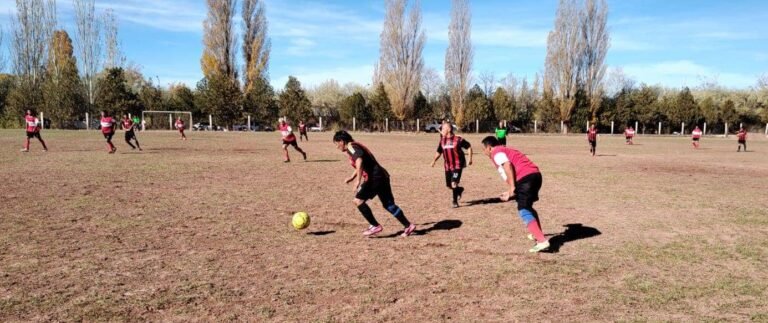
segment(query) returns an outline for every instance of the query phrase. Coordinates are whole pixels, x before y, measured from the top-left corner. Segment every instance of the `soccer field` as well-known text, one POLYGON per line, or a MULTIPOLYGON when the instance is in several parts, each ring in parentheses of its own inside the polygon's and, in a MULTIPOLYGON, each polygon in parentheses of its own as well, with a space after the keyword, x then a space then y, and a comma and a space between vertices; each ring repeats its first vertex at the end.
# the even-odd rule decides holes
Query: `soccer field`
POLYGON ((497 196, 506 187, 481 149, 481 135, 466 135, 475 148, 474 164, 463 171, 463 207, 452 209, 450 191, 445 188, 442 164, 429 168, 437 146, 438 134, 354 134, 391 174, 394 198, 417 227, 416 234, 405 239, 396 235, 402 228, 375 199, 370 205, 385 230, 379 237, 368 239, 360 235, 367 225, 353 203, 353 187, 343 182, 353 171, 347 159, 331 142, 332 133, 310 133, 310 142, 299 143, 310 155, 306 163, 291 149, 292 163, 283 164, 279 133, 188 133, 188 142, 171 132, 138 132, 144 152, 130 151, 119 132, 115 137, 116 155, 107 154, 100 132, 46 131, 42 133, 51 151, 44 153, 33 140, 30 153, 20 153, 24 131, 1 130, 0 147, 0 321, 54 320, 59 321, 228 321, 367 322, 378 321, 613 321, 618 320, 725 321, 768 321, 768 139, 752 134, 747 153, 736 153, 736 138, 704 137, 701 150, 692 150, 689 137, 637 137, 634 146, 626 146, 622 137, 600 136, 596 158, 590 156, 584 136, 511 136, 507 143, 527 154, 540 167, 544 180, 537 208, 544 229, 554 244, 552 253, 528 254, 531 244, 513 203, 473 203, 497 196), (289 227, 292 213, 305 210, 311 217, 311 227, 301 232, 289 227))

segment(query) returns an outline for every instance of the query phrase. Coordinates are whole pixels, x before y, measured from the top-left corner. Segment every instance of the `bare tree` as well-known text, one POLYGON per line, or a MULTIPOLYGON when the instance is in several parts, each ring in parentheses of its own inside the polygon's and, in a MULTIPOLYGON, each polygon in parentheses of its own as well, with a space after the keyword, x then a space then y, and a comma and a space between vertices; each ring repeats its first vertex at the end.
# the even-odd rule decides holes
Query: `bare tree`
POLYGON ((204 75, 208 77, 215 75, 224 76, 232 80, 237 80, 237 71, 235 67, 235 55, 236 41, 233 26, 235 10, 235 0, 206 0, 208 10, 207 17, 203 24, 204 32, 203 39, 204 47, 202 61, 202 67, 204 75))
POLYGON ((612 96, 624 89, 628 89, 634 87, 635 81, 624 73, 623 68, 618 67, 611 70, 605 82, 605 90, 607 95, 612 96))
POLYGON ((54 0, 16 0, 16 17, 11 21, 13 39, 11 46, 13 70, 22 82, 28 82, 30 89, 37 90, 42 82, 48 53, 47 49, 56 24, 56 6, 54 0))
POLYGON ((107 9, 103 15, 104 34, 106 46, 106 53, 105 68, 123 67, 126 59, 122 52, 118 35, 118 23, 115 15, 112 9, 107 9))
MULTIPOLYGON (((5 71, 6 63, 6 58, 4 52, 5 51, 0 50, 0 72, 4 72, 5 71)), ((3 47, 4 35, 4 31, 1 25, 0 27, 0 49, 4 48, 3 47)))
POLYGON ((452 110, 455 121, 461 128, 464 124, 465 97, 469 88, 470 78, 473 62, 473 48, 471 38, 471 11, 468 0, 452 0, 451 21, 449 27, 449 45, 446 52, 445 65, 445 80, 450 92, 452 110))
POLYGON ((608 8, 605 0, 586 0, 585 6, 580 16, 582 43, 583 41, 582 64, 581 71, 583 74, 581 77, 586 95, 589 99, 590 110, 593 123, 595 120, 597 111, 601 103, 603 92, 603 81, 606 70, 605 60, 610 44, 610 36, 607 28, 608 8))
POLYGON ((422 54, 426 38, 425 34, 421 27, 421 13, 418 0, 411 6, 407 22, 405 16, 407 0, 385 0, 386 11, 383 29, 380 38, 380 58, 375 71, 375 80, 383 83, 389 98, 394 116, 402 121, 411 114, 413 109, 413 99, 420 89, 421 76, 424 64, 422 54))
POLYGON ((245 65, 244 78, 244 84, 247 92, 253 80, 257 78, 267 78, 267 71, 271 48, 271 42, 267 36, 268 28, 264 2, 259 0, 243 0, 242 10, 243 30, 244 33, 242 46, 245 65))
POLYGON ((483 87, 483 91, 488 99, 491 97, 496 86, 496 77, 494 73, 490 71, 485 71, 481 73, 478 77, 483 87))
POLYGON ((434 100, 439 90, 443 83, 437 71, 433 68, 427 68, 423 71, 421 85, 421 89, 423 93, 430 103, 434 100))
POLYGON ((581 73, 583 45, 580 28, 579 9, 577 0, 560 0, 554 24, 554 29, 549 33, 547 41, 547 54, 545 64, 545 91, 550 91, 559 109, 561 121, 567 126, 561 130, 567 133, 567 127, 576 104, 575 98, 579 85, 579 77, 581 73))
POLYGON ((73 0, 77 30, 76 37, 76 46, 80 55, 79 60, 80 65, 79 70, 83 75, 84 83, 88 102, 92 107, 95 101, 96 80, 103 57, 102 40, 102 25, 96 14, 95 5, 95 0, 73 0))

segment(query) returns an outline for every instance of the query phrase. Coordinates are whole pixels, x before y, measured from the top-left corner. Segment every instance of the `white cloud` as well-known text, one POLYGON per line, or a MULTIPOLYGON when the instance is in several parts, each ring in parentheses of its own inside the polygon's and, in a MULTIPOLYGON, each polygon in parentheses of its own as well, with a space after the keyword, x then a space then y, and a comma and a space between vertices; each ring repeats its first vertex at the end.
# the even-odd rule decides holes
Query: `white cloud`
POLYGON ((135 0, 112 0, 103 2, 97 2, 97 7, 102 10, 110 8, 114 10, 115 14, 119 20, 131 22, 136 24, 173 32, 202 32, 202 24, 205 18, 205 7, 201 5, 203 1, 197 2, 182 0, 155 0, 151 1, 135 0))
MULTIPOLYGON (((354 83, 363 85, 370 84, 373 74, 374 67, 371 65, 360 65, 362 66, 338 67, 322 70, 313 69, 309 70, 301 68, 295 69, 295 72, 290 74, 298 79, 304 88, 311 88, 320 84, 325 81, 332 79, 336 80, 339 84, 354 83)), ((288 79, 288 75, 282 75, 272 80, 273 87, 277 90, 281 90, 285 85, 288 79)))
POLYGON ((639 64, 629 64, 621 66, 626 74, 640 82, 651 84, 658 84, 675 87, 684 86, 695 86, 702 82, 702 80, 716 80, 721 84, 728 87, 741 88, 751 86, 757 78, 754 76, 736 73, 722 72, 712 68, 701 65, 689 60, 679 60, 677 61, 667 61, 655 63, 639 64))

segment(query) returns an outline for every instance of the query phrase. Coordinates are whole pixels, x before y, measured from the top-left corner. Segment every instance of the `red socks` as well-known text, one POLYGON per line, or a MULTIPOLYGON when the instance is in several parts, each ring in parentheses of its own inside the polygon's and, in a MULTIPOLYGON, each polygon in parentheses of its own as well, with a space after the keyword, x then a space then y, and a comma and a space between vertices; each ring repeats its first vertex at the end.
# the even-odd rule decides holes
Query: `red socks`
POLYGON ((538 221, 534 220, 527 225, 527 227, 528 231, 533 235, 537 242, 542 242, 546 240, 546 239, 538 223, 538 221))

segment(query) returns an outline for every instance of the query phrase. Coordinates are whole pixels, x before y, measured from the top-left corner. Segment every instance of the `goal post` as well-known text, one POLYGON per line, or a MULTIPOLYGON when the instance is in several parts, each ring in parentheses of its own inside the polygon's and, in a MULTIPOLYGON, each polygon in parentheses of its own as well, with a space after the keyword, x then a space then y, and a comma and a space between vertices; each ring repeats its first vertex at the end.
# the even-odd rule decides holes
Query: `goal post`
POLYGON ((142 120, 140 125, 142 130, 176 130, 174 125, 177 118, 181 118, 185 123, 185 128, 188 130, 192 129, 193 121, 192 112, 186 111, 142 111, 142 120))

